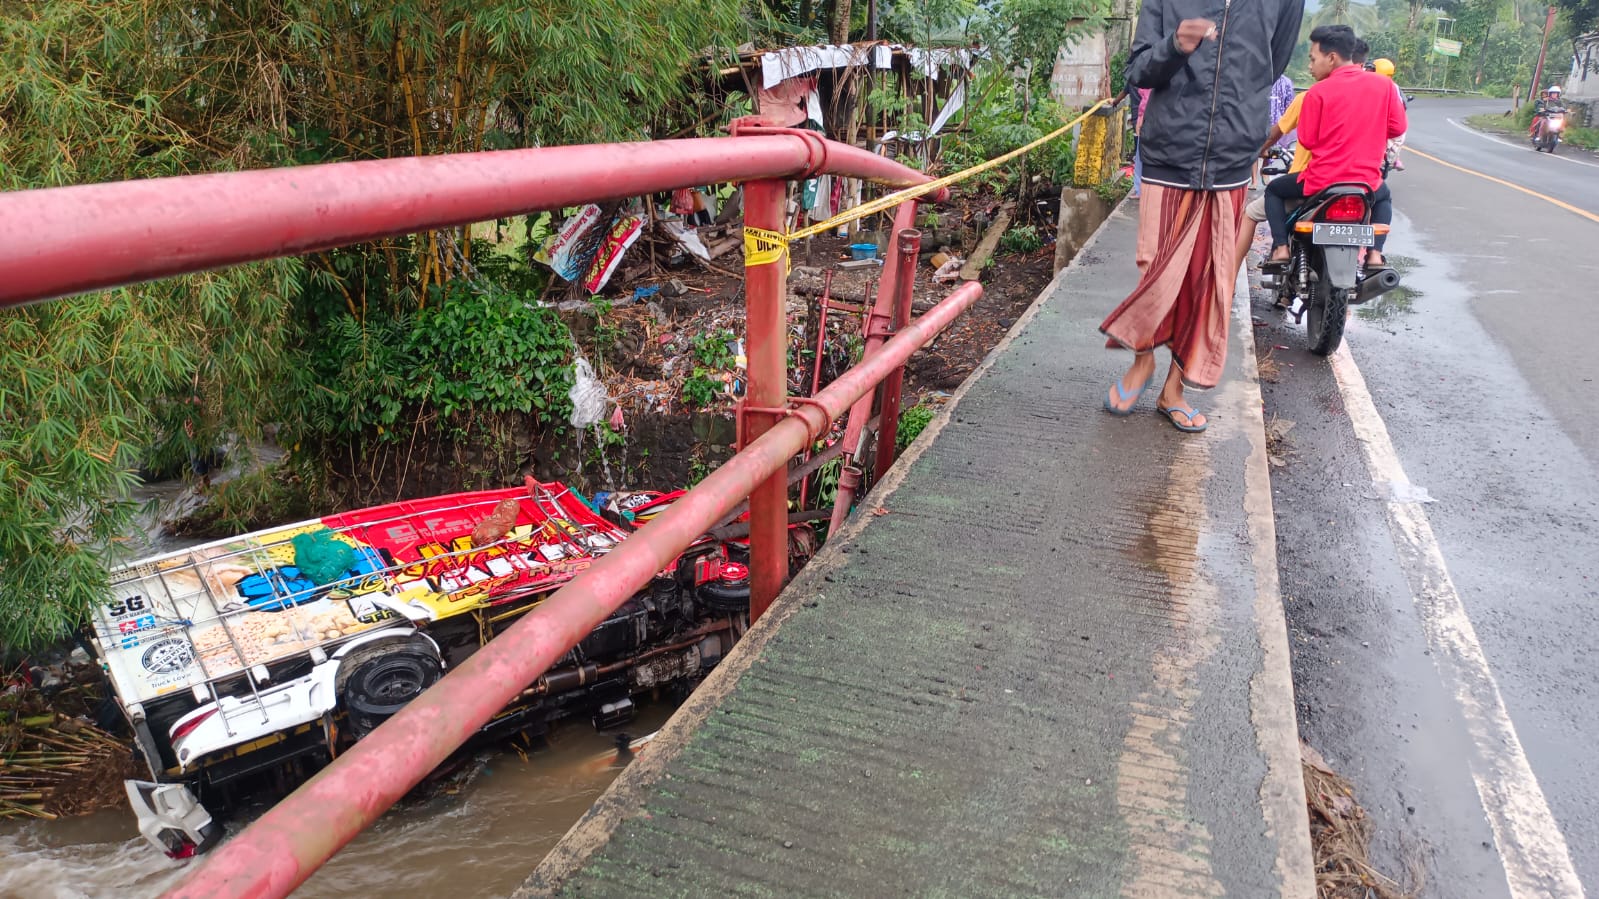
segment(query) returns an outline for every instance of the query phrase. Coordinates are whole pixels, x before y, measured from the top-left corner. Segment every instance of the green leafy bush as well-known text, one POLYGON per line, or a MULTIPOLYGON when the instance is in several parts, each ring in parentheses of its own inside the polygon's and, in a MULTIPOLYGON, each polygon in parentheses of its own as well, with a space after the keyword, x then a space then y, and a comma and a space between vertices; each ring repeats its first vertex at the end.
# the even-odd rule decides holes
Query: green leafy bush
POLYGON ((721 379, 721 373, 733 367, 736 361, 733 346, 736 336, 733 331, 724 330, 694 336, 690 343, 690 354, 697 363, 683 385, 682 392, 683 403, 692 408, 710 408, 724 393, 724 383, 721 379))
POLYGON ((697 366, 683 384, 682 398, 685 405, 695 408, 708 408, 714 404, 723 391, 723 383, 714 376, 714 372, 697 366))
POLYGON ((901 414, 896 433, 896 444, 899 450, 903 451, 921 434, 936 415, 936 407, 919 404, 904 410, 901 414))
POLYGON ((543 424, 565 419, 570 412, 569 392, 573 383, 571 334, 553 310, 534 306, 535 297, 505 291, 481 290, 457 280, 444 291, 435 293, 435 303, 416 315, 405 345, 417 368, 408 393, 412 399, 433 405, 446 417, 464 410, 534 414, 543 424))
MULTIPOLYGON (((1023 99, 1010 84, 1002 84, 990 90, 988 102, 971 111, 967 129, 946 139, 943 159, 948 169, 961 170, 1017 149, 1057 129, 1070 119, 1065 110, 1053 101, 1033 101, 1031 112, 1023 112, 1023 99)), ((1055 184, 1070 183, 1075 157, 1071 137, 1069 133, 1035 150, 1026 157, 1028 172, 1042 173, 1055 184)), ((975 177, 975 183, 1002 192, 1012 190, 1019 185, 1021 165, 1019 160, 975 177)))
POLYGON ((1043 247, 1043 239, 1035 226, 1029 225, 1017 225, 1011 227, 1001 236, 1000 243, 1001 248, 1005 253, 1024 254, 1033 252, 1043 247))

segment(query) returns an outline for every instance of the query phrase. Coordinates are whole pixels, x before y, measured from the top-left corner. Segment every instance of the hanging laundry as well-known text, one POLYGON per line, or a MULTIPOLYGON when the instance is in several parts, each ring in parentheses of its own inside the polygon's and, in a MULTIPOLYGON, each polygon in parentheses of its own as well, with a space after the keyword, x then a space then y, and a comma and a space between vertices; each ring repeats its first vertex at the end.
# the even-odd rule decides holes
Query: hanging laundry
POLYGON ((769 88, 757 88, 757 107, 759 114, 770 122, 781 127, 796 127, 809 117, 810 97, 817 92, 817 76, 805 76, 787 79, 769 88))
POLYGON ((833 184, 837 179, 830 175, 822 175, 806 184, 815 184, 815 189, 808 193, 805 204, 810 221, 817 222, 831 218, 832 201, 834 189, 833 184))

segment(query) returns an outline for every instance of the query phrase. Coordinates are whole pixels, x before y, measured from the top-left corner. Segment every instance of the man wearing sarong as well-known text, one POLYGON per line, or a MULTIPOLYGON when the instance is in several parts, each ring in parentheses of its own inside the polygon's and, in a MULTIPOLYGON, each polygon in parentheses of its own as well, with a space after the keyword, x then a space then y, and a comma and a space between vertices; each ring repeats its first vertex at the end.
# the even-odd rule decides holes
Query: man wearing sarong
POLYGON ((1285 71, 1298 36, 1304 0, 1145 0, 1125 71, 1129 87, 1152 89, 1140 133, 1144 167, 1137 259, 1142 278, 1132 293, 1100 326, 1110 345, 1135 351, 1131 368, 1110 387, 1103 406, 1112 414, 1128 415, 1156 378, 1155 348, 1168 345, 1172 361, 1156 406, 1180 431, 1204 431, 1206 419, 1185 402, 1184 387, 1215 387, 1224 367, 1233 283, 1238 272, 1232 252, 1252 166, 1268 126, 1270 87, 1285 71))

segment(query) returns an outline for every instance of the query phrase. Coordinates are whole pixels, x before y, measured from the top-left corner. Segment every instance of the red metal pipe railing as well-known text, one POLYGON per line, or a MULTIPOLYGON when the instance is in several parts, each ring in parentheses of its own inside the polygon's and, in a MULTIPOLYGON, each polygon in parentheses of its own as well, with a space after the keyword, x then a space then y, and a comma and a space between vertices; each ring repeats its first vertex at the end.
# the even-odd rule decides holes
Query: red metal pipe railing
POLYGON ((677 554, 774 473, 781 473, 796 453, 983 295, 980 285, 972 283, 960 288, 814 397, 814 404, 800 405, 616 549, 532 611, 210 856, 168 896, 196 899, 285 896, 424 777, 516 695, 675 558, 677 554))
MULTIPOLYGON (((903 367, 894 371, 884 380, 881 390, 880 417, 873 483, 880 482, 894 462, 897 446, 897 430, 901 409, 903 385, 903 367)), ((897 231, 897 250, 894 260, 897 269, 893 327, 896 331, 911 319, 917 267, 921 245, 921 231, 914 229, 897 231)))
MULTIPOLYGON (((747 390, 738 412, 741 417, 740 449, 763 434, 778 420, 773 416, 787 405, 786 351, 787 347, 786 308, 787 251, 772 258, 752 256, 746 258, 745 280, 746 306, 747 390)), ((787 534, 787 469, 773 472, 750 495, 751 622, 757 619, 778 596, 789 574, 787 534)), ((783 229, 787 184, 780 180, 761 180, 744 184, 745 227, 780 233, 783 229)))
POLYGON ((295 255, 382 238, 602 200, 619 199, 714 182, 838 174, 902 187, 925 183, 928 176, 863 149, 800 133, 762 133, 747 136, 547 148, 365 161, 0 193, 0 307, 280 256, 295 255))
MULTIPOLYGON (((868 396, 859 400, 850 410, 844 438, 845 447, 833 512, 829 526, 829 533, 835 533, 847 517, 864 474, 857 464, 862 455, 865 425, 872 414, 872 398, 868 396)), ((863 361, 875 354, 893 330, 893 315, 898 296, 899 268, 897 264, 886 265, 876 298, 863 323, 866 339, 863 352, 863 361)), ((911 200, 897 206, 892 230, 895 235, 914 228, 918 207, 917 200, 911 200)), ((879 427, 886 428, 896 425, 882 417, 879 427)))
MULTIPOLYGON (((718 181, 755 181, 752 224, 780 230, 782 179, 828 173, 906 186, 927 182, 927 176, 882 157, 808 133, 762 128, 756 120, 741 137, 545 149, 334 164, 290 169, 195 176, 0 194, 0 308, 184 273, 597 200, 616 199, 718 181)), ((763 381, 757 396, 772 417, 751 432, 753 441, 666 512, 501 635, 209 858, 171 896, 284 896, 416 783, 745 496, 751 496, 753 554, 772 575, 755 575, 772 596, 787 573, 786 534, 766 521, 787 496, 782 473, 791 457, 982 294, 975 284, 962 289, 813 399, 791 411, 783 409, 782 271, 769 264, 755 320, 751 369, 763 381)))

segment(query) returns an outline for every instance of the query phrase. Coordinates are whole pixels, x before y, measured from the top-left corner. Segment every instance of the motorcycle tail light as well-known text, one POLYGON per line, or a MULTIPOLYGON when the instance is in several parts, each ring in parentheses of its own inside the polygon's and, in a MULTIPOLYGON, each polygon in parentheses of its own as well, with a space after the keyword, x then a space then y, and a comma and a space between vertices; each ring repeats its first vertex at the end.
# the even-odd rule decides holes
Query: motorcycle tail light
POLYGON ((1366 203, 1362 197, 1350 195, 1336 198, 1326 206, 1323 212, 1323 221, 1344 223, 1363 221, 1366 215, 1366 203))

